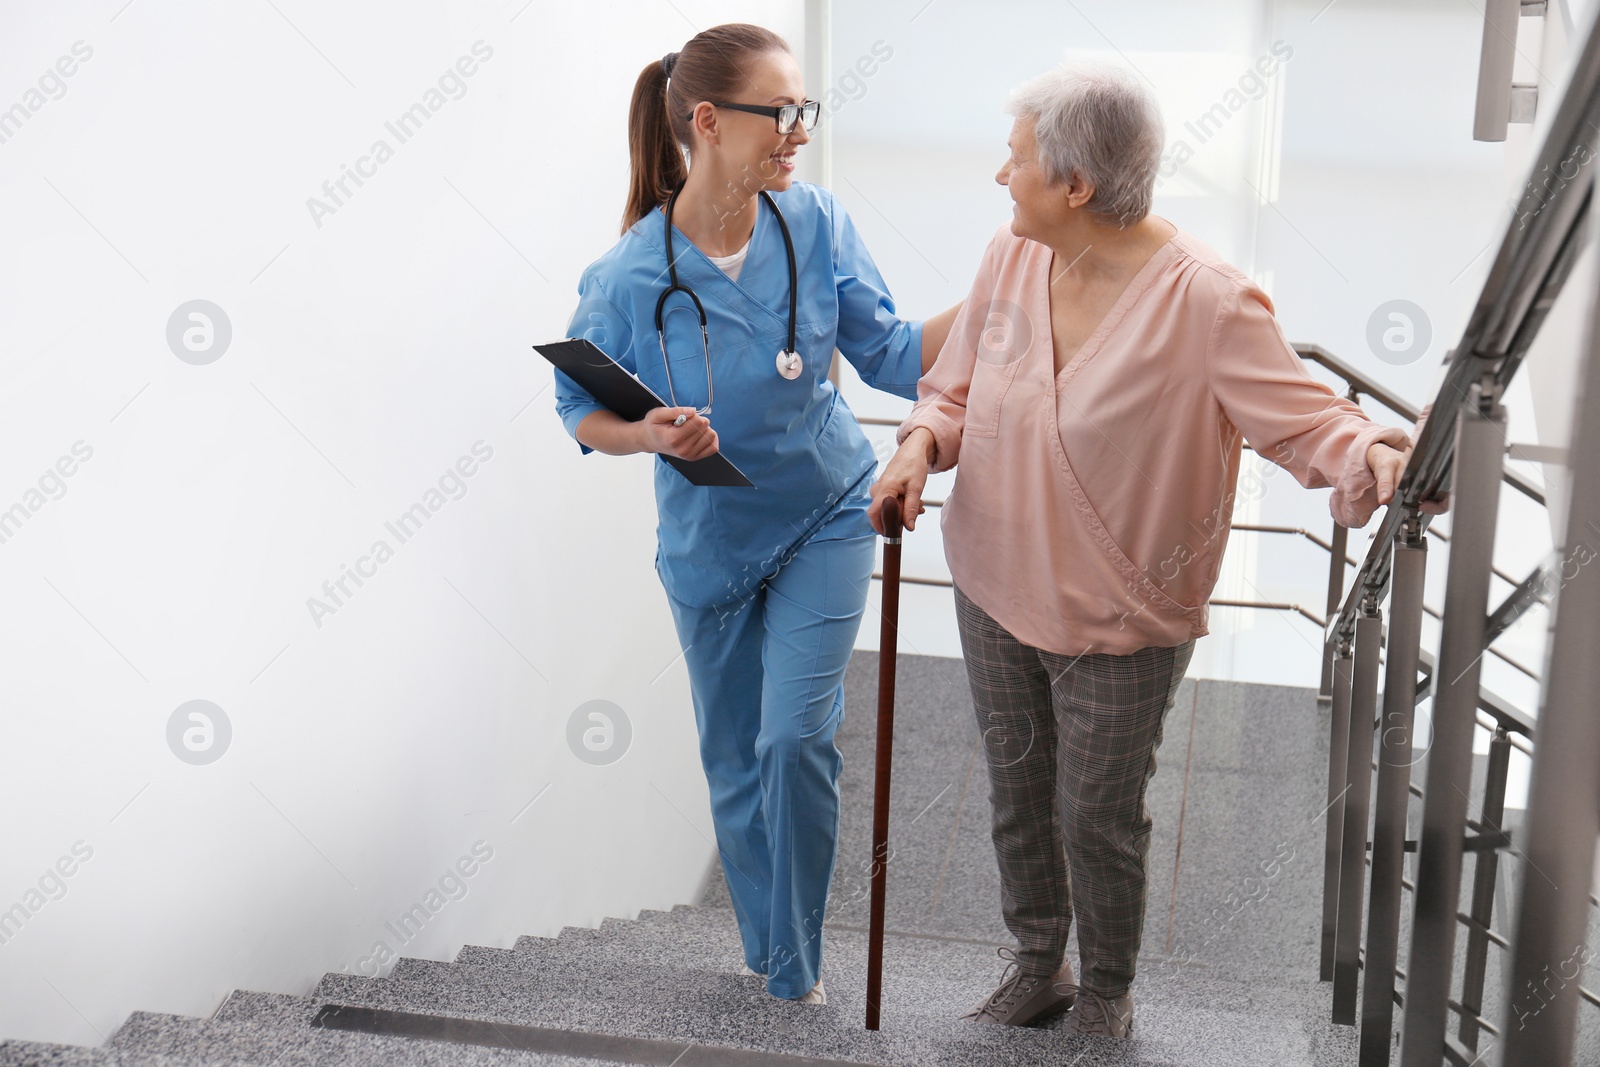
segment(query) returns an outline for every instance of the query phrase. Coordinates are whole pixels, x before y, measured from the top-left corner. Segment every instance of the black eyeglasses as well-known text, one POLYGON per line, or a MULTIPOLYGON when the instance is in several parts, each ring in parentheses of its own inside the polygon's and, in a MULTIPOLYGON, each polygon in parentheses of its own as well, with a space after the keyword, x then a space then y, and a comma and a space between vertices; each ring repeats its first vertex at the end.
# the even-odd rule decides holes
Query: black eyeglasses
MULTIPOLYGON (((807 132, 815 128, 820 116, 820 101, 808 100, 801 104, 790 104, 774 106, 768 106, 721 102, 713 102, 714 106, 721 107, 774 118, 778 134, 792 133, 797 121, 802 121, 807 132)), ((693 118, 692 114, 687 117, 690 122, 693 118)))

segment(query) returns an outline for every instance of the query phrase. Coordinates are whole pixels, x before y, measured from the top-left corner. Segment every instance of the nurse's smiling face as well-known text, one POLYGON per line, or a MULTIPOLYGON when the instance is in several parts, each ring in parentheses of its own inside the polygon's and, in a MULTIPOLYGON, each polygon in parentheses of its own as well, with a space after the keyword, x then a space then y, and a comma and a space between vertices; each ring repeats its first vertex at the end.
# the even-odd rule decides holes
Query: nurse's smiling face
MULTIPOLYGON (((779 134, 774 118, 725 108, 712 108, 707 102, 697 106, 694 125, 699 153, 691 153, 691 166, 714 160, 713 168, 725 172, 725 180, 739 183, 749 196, 762 189, 780 191, 789 188, 795 166, 795 152, 811 138, 799 120, 789 134, 779 134), (710 144, 704 135, 705 112, 715 112, 710 144)), ((765 106, 802 103, 806 100, 801 70, 794 56, 787 52, 768 52, 747 60, 744 66, 745 81, 727 102, 765 106)))

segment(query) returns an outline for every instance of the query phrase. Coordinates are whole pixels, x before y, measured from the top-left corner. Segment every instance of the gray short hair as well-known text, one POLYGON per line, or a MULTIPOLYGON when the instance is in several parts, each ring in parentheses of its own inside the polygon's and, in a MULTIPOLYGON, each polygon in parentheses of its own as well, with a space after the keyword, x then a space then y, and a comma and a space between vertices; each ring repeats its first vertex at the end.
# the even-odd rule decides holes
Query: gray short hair
POLYGON ((1005 110, 1016 118, 1033 120, 1040 161, 1047 181, 1054 183, 1076 175, 1095 186, 1095 192, 1085 207, 1095 217, 1123 228, 1141 221, 1150 211, 1155 178, 1165 140, 1163 119, 1154 97, 1131 75, 1114 66, 1071 62, 1032 79, 1013 93, 1005 110))

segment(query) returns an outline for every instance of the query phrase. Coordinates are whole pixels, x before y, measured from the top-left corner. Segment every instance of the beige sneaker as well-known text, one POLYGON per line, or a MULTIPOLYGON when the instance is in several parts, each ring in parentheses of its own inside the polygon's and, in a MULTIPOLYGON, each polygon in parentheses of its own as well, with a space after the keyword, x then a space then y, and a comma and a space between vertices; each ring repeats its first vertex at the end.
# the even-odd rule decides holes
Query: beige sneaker
POLYGON ((1118 997, 1107 998, 1090 990, 1080 988, 1077 1004, 1068 1017, 1065 1029, 1073 1033, 1123 1038, 1130 1037, 1133 1029, 1133 1004, 1130 992, 1125 992, 1118 997))
POLYGON ((1013 949, 999 948, 996 953, 1009 962, 998 988, 961 1018, 981 1023, 1027 1026, 1060 1014, 1073 1006, 1076 996, 1075 975, 1069 960, 1064 959, 1061 967, 1054 976, 1034 976, 1021 974, 1013 949))
MULTIPOLYGON (((796 1001, 800 1003, 815 1004, 826 1004, 826 996, 823 982, 820 978, 809 992, 796 1001)), ((745 965, 742 973, 747 976, 762 977, 745 965)))
POLYGON ((763 977, 749 967, 747 963, 741 966, 741 973, 743 976, 756 977, 763 977))

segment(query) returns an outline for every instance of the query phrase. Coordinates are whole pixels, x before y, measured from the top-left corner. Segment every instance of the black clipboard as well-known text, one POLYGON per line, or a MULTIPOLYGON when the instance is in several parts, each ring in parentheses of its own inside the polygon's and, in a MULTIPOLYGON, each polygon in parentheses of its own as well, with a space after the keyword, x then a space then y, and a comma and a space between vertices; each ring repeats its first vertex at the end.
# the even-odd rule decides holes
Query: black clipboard
MULTIPOLYGON (((628 421, 639 421, 651 410, 669 405, 656 393, 587 339, 565 339, 532 346, 556 367, 570 377, 605 407, 628 421)), ((730 461, 719 452, 699 460, 688 461, 664 454, 657 454, 692 483, 703 486, 753 487, 753 483, 730 461)))

